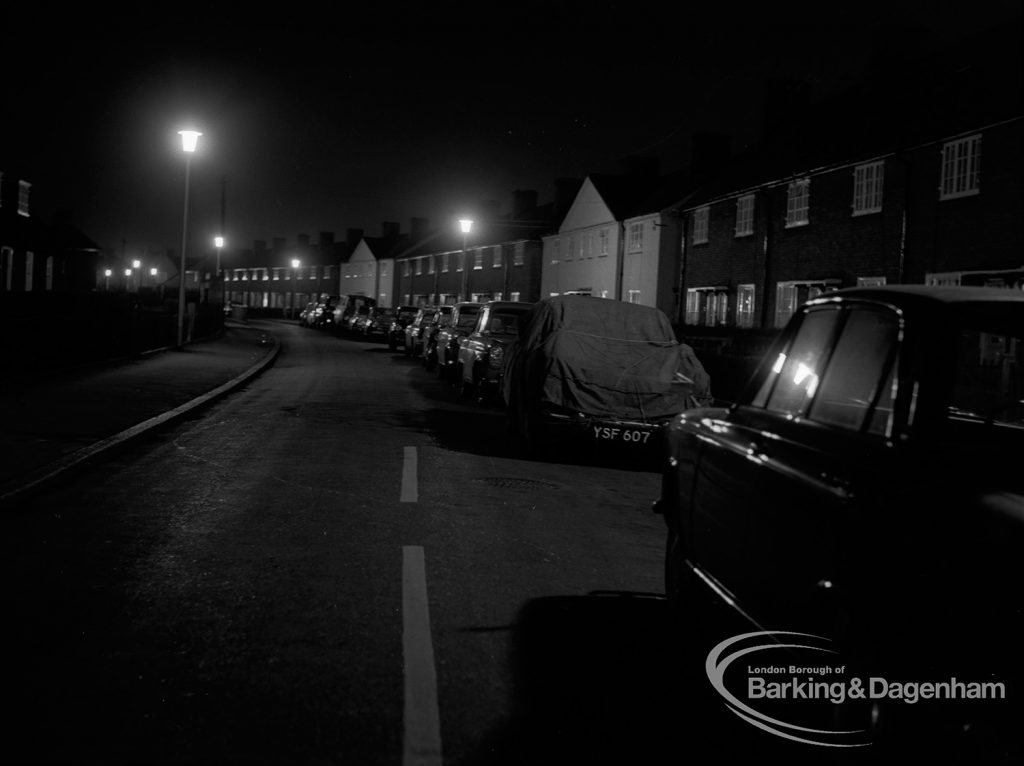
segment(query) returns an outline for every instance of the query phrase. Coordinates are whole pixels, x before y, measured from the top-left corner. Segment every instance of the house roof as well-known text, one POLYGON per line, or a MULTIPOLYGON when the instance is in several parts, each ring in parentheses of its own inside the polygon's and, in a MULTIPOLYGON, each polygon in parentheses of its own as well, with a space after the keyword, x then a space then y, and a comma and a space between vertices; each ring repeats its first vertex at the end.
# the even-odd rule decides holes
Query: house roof
POLYGON ((953 51, 938 49, 911 63, 882 58, 860 80, 835 93, 791 107, 784 119, 769 127, 759 142, 730 162, 694 195, 687 206, 695 206, 802 176, 911 149, 1024 115, 1021 81, 1021 55, 1019 45, 1001 45, 999 37, 988 36, 953 51))

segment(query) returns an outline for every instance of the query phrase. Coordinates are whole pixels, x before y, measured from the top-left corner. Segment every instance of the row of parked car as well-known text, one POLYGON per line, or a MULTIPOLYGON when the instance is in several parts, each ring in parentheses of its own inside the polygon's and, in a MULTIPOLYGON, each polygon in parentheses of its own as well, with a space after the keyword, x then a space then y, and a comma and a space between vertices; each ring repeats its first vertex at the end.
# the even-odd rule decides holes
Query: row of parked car
POLYGON ((702 364, 658 309, 582 296, 557 296, 534 304, 499 302, 396 308, 385 342, 471 394, 504 405, 510 434, 532 450, 552 449, 567 440, 648 453, 663 482, 652 509, 666 521, 665 584, 667 598, 684 621, 698 617, 693 607, 710 594, 756 632, 768 627, 826 638, 857 679, 883 678, 912 684, 955 681, 999 684, 1000 697, 979 703, 945 698, 923 708, 892 697, 858 699, 842 730, 880 745, 925 736, 959 754, 1021 755, 1014 707, 1024 695, 1024 558, 1020 553, 1024 531, 1024 363, 1024 293, 1015 289, 903 286, 845 289, 810 300, 795 313, 736 402, 716 402, 702 364))
POLYGON ((509 431, 532 452, 556 448, 567 441, 647 454, 664 479, 652 509, 666 521, 665 588, 670 602, 684 621, 698 618, 694 606, 710 594, 756 632, 767 626, 826 638, 854 677, 916 684, 946 681, 998 684, 999 698, 978 701, 945 699, 923 708, 892 697, 852 700, 836 733, 880 746, 920 743, 922 737, 961 756, 1022 756, 1015 712, 1024 692, 1024 558, 1020 553, 1024 531, 1024 363, 1024 294, 1020 290, 893 286, 842 290, 810 300, 795 313, 735 403, 715 401, 704 367, 658 309, 580 296, 563 296, 529 304, 491 303, 405 309, 406 326, 396 318, 388 342, 477 397, 488 395, 505 406, 509 431))

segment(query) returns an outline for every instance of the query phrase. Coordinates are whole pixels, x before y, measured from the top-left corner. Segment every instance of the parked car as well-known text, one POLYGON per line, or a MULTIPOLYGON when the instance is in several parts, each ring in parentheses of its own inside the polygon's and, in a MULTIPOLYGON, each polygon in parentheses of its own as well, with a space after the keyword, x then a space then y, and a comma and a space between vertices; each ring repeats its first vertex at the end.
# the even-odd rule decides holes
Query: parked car
POLYGON ((316 302, 308 302, 299 314, 299 326, 310 327, 314 311, 316 307, 316 302))
POLYGON ((554 443, 571 443, 582 449, 617 447, 642 459, 656 455, 654 433, 678 413, 697 404, 710 401, 710 379, 690 346, 678 342, 668 318, 657 308, 613 300, 574 295, 547 298, 535 304, 521 321, 517 340, 509 349, 502 386, 509 432, 530 452, 539 454, 554 443))
MULTIPOLYGON (((858 676, 920 681, 1005 682, 1007 700, 1024 695, 1021 653, 1024 642, 1024 475, 1020 463, 1024 450, 1024 293, 994 288, 891 286, 840 290, 809 301, 793 316, 740 399, 727 409, 714 407, 682 411, 665 431, 662 491, 654 506, 667 522, 666 589, 670 601, 684 611, 701 590, 712 593, 749 625, 764 625, 828 638, 858 676)), ((864 717, 868 731, 897 738, 900 725, 926 728, 920 740, 1000 748, 1019 739, 1019 720, 1009 716, 1010 702, 991 699, 980 705, 948 700, 925 703, 927 717, 908 721, 912 711, 905 701, 882 699, 864 717)))
POLYGON ((368 296, 356 294, 346 294, 338 296, 332 304, 332 328, 335 332, 346 333, 351 331, 354 320, 359 316, 366 316, 370 308, 376 305, 376 300, 368 296))
POLYGON ((404 350, 405 340, 405 329, 412 321, 415 317, 418 311, 418 307, 412 306, 398 306, 388 332, 387 339, 389 350, 394 351, 401 345, 404 350))
POLYGON ((437 307, 422 307, 418 311, 415 317, 405 329, 405 340, 404 347, 406 356, 417 358, 422 354, 422 332, 426 323, 428 323, 437 311, 437 307))
POLYGON ((481 402, 491 398, 500 400, 500 386, 504 371, 507 346, 517 338, 519 320, 529 312, 534 304, 525 302, 492 301, 484 304, 477 316, 476 325, 459 349, 456 370, 460 384, 460 393, 466 394, 481 402))
POLYGON ((476 302, 459 302, 452 306, 451 318, 447 324, 439 328, 436 337, 435 359, 437 375, 443 380, 455 382, 455 367, 458 357, 459 347, 475 326, 477 317, 483 304, 476 302))
POLYGON ((452 305, 442 305, 437 307, 437 310, 433 316, 425 325, 422 332, 422 345, 421 360, 428 371, 436 370, 437 360, 437 344, 438 334, 441 329, 448 326, 451 320, 453 309, 452 305))
POLYGON ((396 310, 389 307, 387 308, 375 307, 370 309, 369 313, 365 320, 360 325, 360 331, 363 336, 369 339, 378 338, 386 338, 392 323, 396 314, 396 310))
POLYGON ((314 307, 310 323, 313 328, 324 330, 328 330, 333 329, 334 317, 334 309, 341 296, 324 294, 314 307))

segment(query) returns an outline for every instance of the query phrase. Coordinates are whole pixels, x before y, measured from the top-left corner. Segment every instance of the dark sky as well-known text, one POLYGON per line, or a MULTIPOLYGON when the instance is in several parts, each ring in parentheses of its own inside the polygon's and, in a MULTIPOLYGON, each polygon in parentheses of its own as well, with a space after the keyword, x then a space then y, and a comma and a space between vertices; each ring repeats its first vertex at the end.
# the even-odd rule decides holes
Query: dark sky
POLYGON ((4 37, 12 42, 4 75, 1 164, 20 163, 33 185, 33 208, 44 220, 57 208, 70 208, 76 225, 105 248, 131 256, 180 246, 185 163, 175 131, 191 125, 205 133, 191 164, 190 250, 208 243, 219 227, 222 179, 227 178, 227 233, 233 245, 249 247, 253 240, 334 231, 340 239, 350 226, 378 235, 382 221, 398 221, 404 232, 415 215, 441 225, 483 199, 498 199, 507 211, 514 188, 536 188, 542 202, 551 200, 555 177, 617 171, 624 156, 657 155, 666 171, 684 166, 693 130, 727 131, 738 149, 757 137, 766 80, 798 77, 822 92, 851 80, 878 49, 897 50, 896 59, 999 23, 1020 25, 1018 0, 836 4, 799 2, 765 4, 617 2, 594 0, 580 3, 371 3, 355 12, 347 2, 325 12, 286 2, 263 12, 248 4, 223 13, 215 3, 130 10, 93 4, 2 10, 4 37))

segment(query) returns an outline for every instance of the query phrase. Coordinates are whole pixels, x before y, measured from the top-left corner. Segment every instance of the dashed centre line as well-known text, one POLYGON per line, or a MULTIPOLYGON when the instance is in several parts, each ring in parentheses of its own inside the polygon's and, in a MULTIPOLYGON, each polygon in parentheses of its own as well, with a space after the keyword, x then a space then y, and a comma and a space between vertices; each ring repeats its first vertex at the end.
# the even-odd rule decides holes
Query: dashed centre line
POLYGON ((404 729, 403 766, 442 766, 442 756, 436 670, 432 643, 427 594, 424 549, 418 546, 403 546, 402 598, 403 620, 404 698, 404 729))
POLYGON ((418 460, 416 447, 404 447, 404 449, 401 485, 401 491, 400 502, 418 502, 418 487, 417 464, 418 460))

